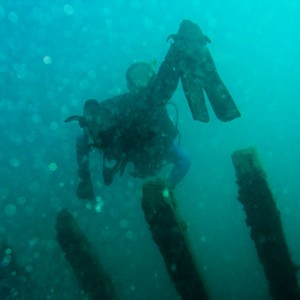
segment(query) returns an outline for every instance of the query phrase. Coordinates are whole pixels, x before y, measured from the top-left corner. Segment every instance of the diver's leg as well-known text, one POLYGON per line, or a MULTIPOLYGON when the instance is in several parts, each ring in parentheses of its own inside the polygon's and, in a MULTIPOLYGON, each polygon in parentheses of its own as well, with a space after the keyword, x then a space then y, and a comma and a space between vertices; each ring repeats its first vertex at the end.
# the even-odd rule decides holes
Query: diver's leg
POLYGON ((76 144, 76 154, 77 158, 78 168, 79 183, 77 189, 77 196, 82 199, 87 199, 91 200, 94 199, 94 194, 89 167, 89 155, 90 147, 84 135, 82 135, 77 137, 76 144))
POLYGON ((178 145, 173 144, 167 154, 166 161, 171 162, 173 166, 170 173, 168 178, 168 182, 171 187, 175 187, 180 181, 182 181, 185 176, 190 168, 191 162, 187 155, 184 152, 180 146, 178 145))

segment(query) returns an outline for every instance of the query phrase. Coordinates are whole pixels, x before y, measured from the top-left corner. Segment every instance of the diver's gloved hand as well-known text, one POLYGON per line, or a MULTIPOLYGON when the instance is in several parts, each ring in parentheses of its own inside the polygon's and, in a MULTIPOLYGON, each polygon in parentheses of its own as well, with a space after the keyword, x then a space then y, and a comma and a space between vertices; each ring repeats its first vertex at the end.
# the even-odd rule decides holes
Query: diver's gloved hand
POLYGON ((185 58, 191 58, 195 56, 201 47, 205 46, 212 41, 203 33, 198 25, 188 20, 183 20, 181 23, 177 34, 173 34, 168 37, 168 39, 173 39, 174 42, 172 47, 176 48, 177 54, 181 54, 181 58, 187 57, 185 58))
POLYGON ((78 184, 76 193, 78 198, 83 199, 90 200, 94 200, 95 198, 91 177, 89 172, 84 170, 79 170, 78 172, 79 178, 79 182, 78 184))
POLYGON ((80 180, 77 187, 77 193, 76 193, 78 198, 83 199, 90 200, 94 200, 95 198, 94 192, 93 189, 92 181, 90 180, 83 180, 85 181, 80 180))
POLYGON ((205 102, 204 90, 218 119, 222 121, 229 121, 241 116, 240 113, 234 101, 219 75, 211 55, 206 45, 211 42, 209 38, 203 34, 199 26, 191 21, 183 20, 177 33, 169 37, 175 41, 170 48, 172 56, 178 58, 170 60, 171 63, 177 62, 175 67, 180 74, 182 84, 184 92, 194 119, 204 122, 209 122, 209 117, 205 102))
POLYGON ((102 175, 103 173, 103 178, 104 184, 108 186, 109 185, 113 182, 113 179, 114 173, 112 169, 105 167, 103 169, 102 175))

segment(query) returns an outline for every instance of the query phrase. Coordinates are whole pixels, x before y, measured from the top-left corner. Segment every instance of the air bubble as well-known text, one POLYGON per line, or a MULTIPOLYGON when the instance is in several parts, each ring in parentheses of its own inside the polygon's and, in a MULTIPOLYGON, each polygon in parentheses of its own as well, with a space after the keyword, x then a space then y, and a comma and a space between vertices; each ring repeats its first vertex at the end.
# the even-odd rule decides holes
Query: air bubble
POLYGON ((57 130, 59 127, 57 122, 51 122, 50 125, 50 129, 53 130, 57 130))
POLYGON ((82 80, 81 80, 79 84, 81 89, 87 89, 89 86, 89 81, 84 79, 82 80))
POLYGON ((130 225, 129 224, 128 220, 124 219, 120 221, 120 226, 125 229, 126 228, 130 225))
POLYGON ((67 15, 71 15, 75 12, 74 11, 71 5, 67 4, 65 5, 64 5, 63 9, 65 14, 67 15))
POLYGON ((51 163, 50 163, 48 167, 50 171, 55 172, 58 168, 57 164, 53 162, 51 163))
POLYGON ((134 233, 131 231, 127 231, 126 236, 128 239, 133 239, 134 237, 134 233))
POLYGON ((43 58, 43 62, 48 65, 52 64, 52 57, 48 56, 46 56, 43 58))
POLYGON ((21 197, 18 198, 18 203, 21 204, 25 204, 26 202, 26 198, 21 196, 21 197))
POLYGON ((10 12, 8 15, 8 19, 12 22, 14 23, 18 22, 19 16, 18 18, 18 14, 14 12, 10 12))
POLYGON ((19 167, 20 165, 20 161, 16 158, 12 158, 9 163, 11 164, 9 165, 15 168, 19 167))
POLYGON ((9 216, 14 216, 16 214, 17 210, 16 206, 13 204, 8 204, 6 205, 4 210, 6 215, 9 216))
POLYGON ((170 197, 170 193, 168 188, 165 188, 162 193, 163 197, 165 198, 169 198, 170 197))

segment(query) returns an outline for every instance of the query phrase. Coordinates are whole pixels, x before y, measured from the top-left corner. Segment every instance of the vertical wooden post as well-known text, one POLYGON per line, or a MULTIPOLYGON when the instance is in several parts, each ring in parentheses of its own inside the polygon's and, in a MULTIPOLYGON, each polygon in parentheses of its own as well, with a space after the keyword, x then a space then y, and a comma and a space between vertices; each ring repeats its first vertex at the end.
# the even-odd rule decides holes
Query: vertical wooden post
POLYGON ((57 240, 65 254, 66 258, 72 267, 74 272, 81 287, 90 300, 108 300, 117 299, 113 287, 112 281, 103 269, 98 258, 81 229, 74 218, 68 211, 64 209, 58 213, 56 221, 57 240))
POLYGON ((161 253, 164 259, 168 273, 182 299, 183 300, 207 300, 208 296, 198 270, 187 239, 186 232, 186 227, 184 223, 178 216, 175 210, 176 206, 173 194, 162 181, 157 180, 145 184, 143 188, 142 206, 146 220, 149 225, 154 240, 158 246, 161 253))
POLYGON ((239 192, 238 200, 243 204, 246 215, 246 224, 250 227, 251 237, 254 242, 260 262, 263 266, 265 274, 269 284, 269 290, 272 297, 277 300, 293 300, 300 299, 299 287, 297 283, 296 268, 291 259, 282 227, 280 215, 267 182, 266 175, 261 166, 256 152, 254 148, 247 148, 249 149, 240 150, 233 153, 232 158, 235 170, 239 192))

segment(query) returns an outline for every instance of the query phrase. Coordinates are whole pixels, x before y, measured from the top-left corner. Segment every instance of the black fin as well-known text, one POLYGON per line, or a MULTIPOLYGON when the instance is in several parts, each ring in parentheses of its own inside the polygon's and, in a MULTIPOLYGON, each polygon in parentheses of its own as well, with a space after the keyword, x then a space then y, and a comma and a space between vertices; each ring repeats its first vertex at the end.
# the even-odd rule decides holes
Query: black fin
POLYGON ((78 122, 80 127, 81 127, 85 126, 86 122, 83 116, 75 115, 73 115, 71 116, 67 118, 66 118, 64 122, 68 123, 71 122, 76 121, 78 122))
POLYGON ((209 116, 206 105, 203 90, 203 85, 200 79, 195 76, 193 76, 189 70, 184 70, 181 79, 183 89, 191 112, 194 120, 197 120, 203 122, 208 122, 209 120, 209 116))
POLYGON ((66 118, 64 122, 68 123, 73 121, 77 121, 80 122, 80 121, 82 117, 82 116, 77 115, 73 115, 71 116, 67 118, 66 118))

